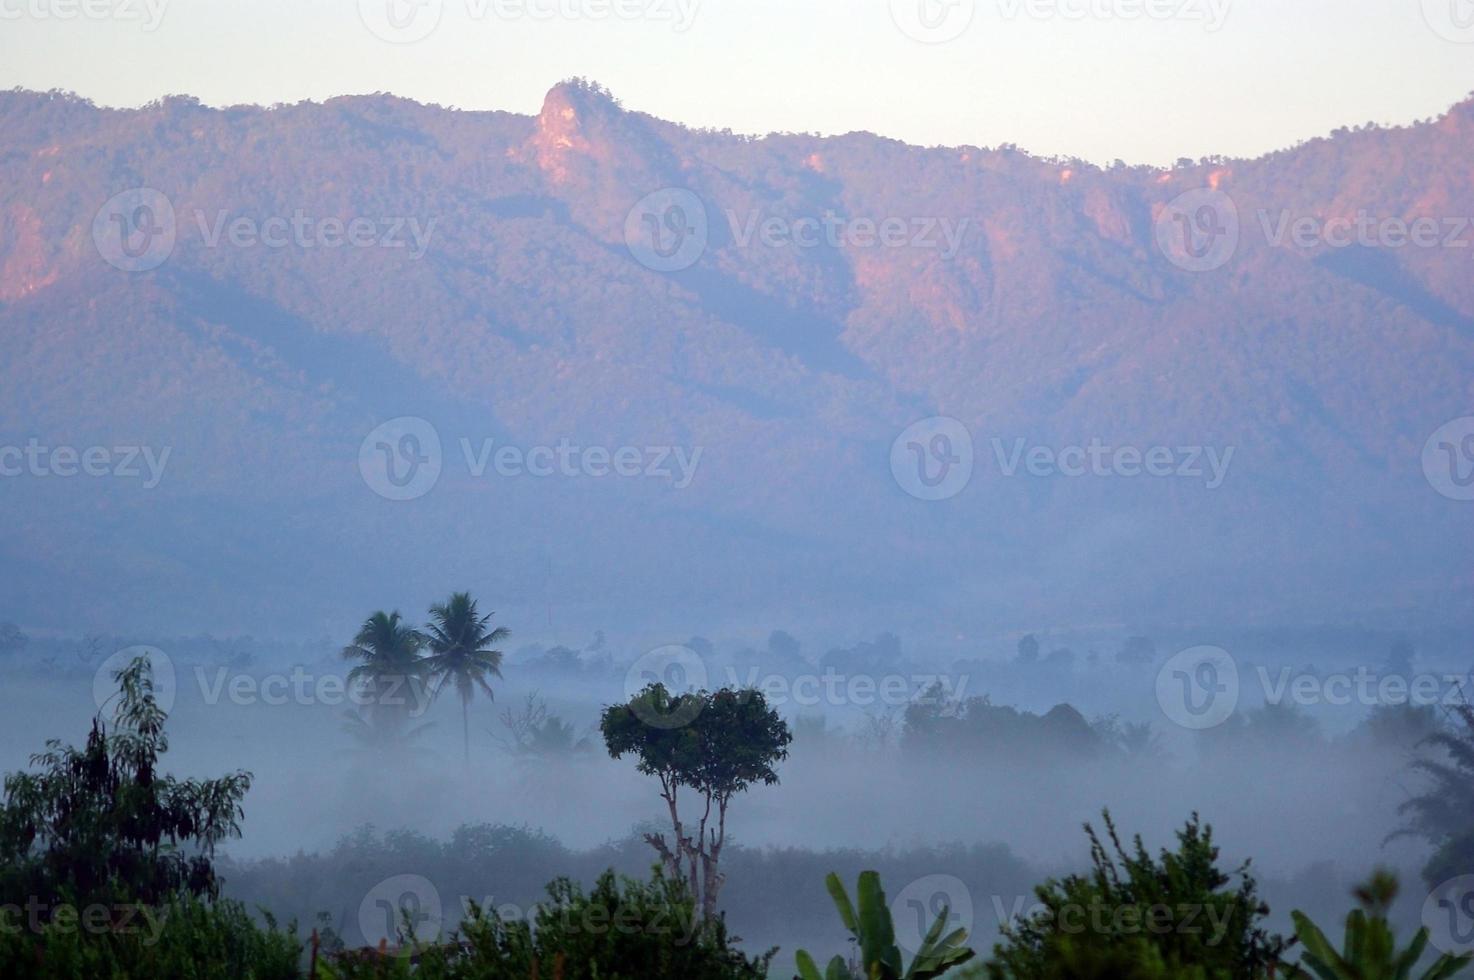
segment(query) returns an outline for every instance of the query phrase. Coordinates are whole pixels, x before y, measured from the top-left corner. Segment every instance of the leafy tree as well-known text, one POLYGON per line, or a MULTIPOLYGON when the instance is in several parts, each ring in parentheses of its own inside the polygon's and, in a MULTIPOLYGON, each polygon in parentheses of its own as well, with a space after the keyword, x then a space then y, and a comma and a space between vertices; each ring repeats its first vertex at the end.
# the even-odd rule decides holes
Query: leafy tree
MULTIPOLYGON (((1346 921, 1344 947, 1340 953, 1335 950, 1318 927, 1299 910, 1292 913, 1297 935, 1305 950, 1301 963, 1290 976, 1294 980, 1414 980, 1413 971, 1423 957, 1428 945, 1429 935, 1427 927, 1420 929, 1409 946, 1399 953, 1387 917, 1398 891, 1397 879, 1388 872, 1378 871, 1368 883, 1354 891, 1360 907, 1349 914, 1346 921)), ((1444 954, 1418 976, 1416 980, 1445 980, 1460 973, 1474 961, 1474 955, 1444 954)))
POLYGON ((1111 852, 1088 823, 1085 829, 1091 843, 1092 874, 1049 881, 1035 891, 1043 909, 1006 927, 987 970, 992 980, 1046 980, 1076 976, 1075 969, 1084 962, 1113 963, 1121 976, 1256 980, 1275 962, 1285 944, 1258 924, 1269 912, 1258 896, 1247 862, 1233 873, 1241 879, 1238 889, 1228 889, 1232 878, 1217 867, 1219 851, 1213 842, 1211 828, 1202 825, 1196 813, 1178 835, 1178 849, 1153 859, 1138 836, 1130 852, 1122 845, 1108 811, 1104 816, 1111 852))
POLYGON ((387 613, 379 610, 366 620, 350 644, 340 652, 344 660, 359 662, 348 674, 349 683, 357 686, 367 695, 361 712, 348 712, 347 728, 366 745, 390 748, 412 737, 406 732, 410 718, 420 713, 427 698, 425 686, 428 663, 421 654, 426 638, 404 622, 399 612, 387 613))
POLYGON ((491 613, 480 615, 476 601, 466 592, 454 593, 447 602, 433 606, 426 632, 430 654, 426 660, 426 666, 434 681, 433 695, 438 698, 447 685, 453 685, 459 697, 463 713, 463 742, 465 761, 469 765, 469 705, 478 687, 492 700, 494 693, 487 680, 488 675, 500 678, 503 652, 493 647, 507 640, 512 633, 505 627, 490 628, 491 613))
POLYGON ((634 755, 640 772, 657 778, 672 822, 673 840, 668 842, 663 834, 645 834, 672 877, 685 879, 705 918, 713 918, 724 878, 718 867, 726 836, 726 818, 731 799, 755 784, 773 785, 779 781, 773 764, 786 758, 792 736, 785 722, 758 691, 693 692, 674 697, 658 682, 647 687, 627 703, 606 708, 601 720, 601 731, 611 758, 634 755), (693 829, 681 819, 678 795, 682 787, 693 789, 700 801, 701 815, 693 829))
POLYGON ((30 640, 13 622, 2 622, 0 626, 0 654, 14 653, 24 648, 30 640))
POLYGON ((514 755, 544 760, 570 756, 591 749, 588 738, 579 738, 573 724, 549 713, 546 703, 536 692, 528 695, 521 713, 506 709, 501 713, 501 720, 509 735, 502 741, 514 755))
POLYGON ((1465 873, 1474 865, 1474 706, 1466 701, 1452 708, 1455 727, 1442 729, 1422 740, 1423 749, 1440 750, 1413 761, 1413 768, 1431 779, 1431 787, 1402 804, 1398 811, 1408 819, 1407 825, 1390 837, 1415 836, 1428 840, 1438 849, 1422 872, 1429 885, 1465 873))
POLYGON ((1035 634, 1027 634, 1017 642, 1017 662, 1025 664, 1032 664, 1038 662, 1040 655, 1040 644, 1035 634))
POLYGON ((944 906, 926 934, 910 965, 904 965, 901 950, 896 946, 893 919, 876 871, 865 871, 860 874, 857 892, 859 904, 858 913, 837 873, 826 877, 826 886, 845 926, 856 944, 858 961, 848 965, 842 956, 834 956, 822 975, 812 957, 806 950, 798 950, 796 959, 800 980, 933 980, 974 958, 974 951, 964 946, 968 933, 963 927, 943 936, 951 911, 944 906))
POLYGON ((158 758, 168 750, 164 714, 155 701, 150 661, 141 656, 113 674, 119 685, 111 728, 98 713, 84 748, 79 749, 52 739, 31 761, 41 772, 9 774, 4 783, 6 801, 0 812, 0 896, 18 896, 48 904, 112 904, 131 901, 157 907, 179 896, 218 897, 219 883, 212 863, 217 843, 239 835, 240 803, 250 786, 252 775, 242 771, 214 780, 179 780, 158 772, 158 758))

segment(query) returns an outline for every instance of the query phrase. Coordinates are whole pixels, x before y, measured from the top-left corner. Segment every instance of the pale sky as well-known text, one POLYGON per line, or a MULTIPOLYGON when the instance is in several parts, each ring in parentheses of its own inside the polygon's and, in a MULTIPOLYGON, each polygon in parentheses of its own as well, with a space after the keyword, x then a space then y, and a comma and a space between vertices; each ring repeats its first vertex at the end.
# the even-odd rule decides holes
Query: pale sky
POLYGON ((535 113, 547 89, 563 78, 582 75, 605 84, 626 106, 685 123, 747 132, 867 130, 921 145, 1017 145, 1037 153, 1154 164, 1211 154, 1254 155, 1363 122, 1403 123, 1440 113, 1474 91, 1474 0, 0 0, 0 88, 69 89, 105 105, 134 106, 167 94, 191 94, 211 105, 290 102, 378 90, 445 105, 535 113))

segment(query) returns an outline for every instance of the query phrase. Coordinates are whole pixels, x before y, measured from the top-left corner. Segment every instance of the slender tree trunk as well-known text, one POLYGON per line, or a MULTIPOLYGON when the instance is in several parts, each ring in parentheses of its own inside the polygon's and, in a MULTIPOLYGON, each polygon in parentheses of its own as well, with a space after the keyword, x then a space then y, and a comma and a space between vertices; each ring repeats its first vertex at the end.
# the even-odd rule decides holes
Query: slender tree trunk
POLYGON ((469 768, 469 732, 468 709, 468 700, 462 699, 463 715, 463 742, 464 764, 466 768, 469 768))

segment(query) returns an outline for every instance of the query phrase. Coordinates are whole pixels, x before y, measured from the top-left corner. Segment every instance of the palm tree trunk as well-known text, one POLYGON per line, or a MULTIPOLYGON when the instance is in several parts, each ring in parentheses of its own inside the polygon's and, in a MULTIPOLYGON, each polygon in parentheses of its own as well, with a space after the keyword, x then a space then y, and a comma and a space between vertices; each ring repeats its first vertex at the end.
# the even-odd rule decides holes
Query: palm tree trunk
POLYGON ((465 767, 469 769, 469 733, 468 710, 468 699, 462 699, 463 715, 463 741, 464 763, 465 767))

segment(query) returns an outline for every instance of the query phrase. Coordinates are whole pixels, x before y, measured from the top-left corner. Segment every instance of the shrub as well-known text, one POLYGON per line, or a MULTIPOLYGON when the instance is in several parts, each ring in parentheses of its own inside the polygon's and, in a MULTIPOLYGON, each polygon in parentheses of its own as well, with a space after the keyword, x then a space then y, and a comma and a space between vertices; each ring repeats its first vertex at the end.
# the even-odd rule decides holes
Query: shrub
POLYGON ((1159 861, 1152 858, 1138 836, 1130 853, 1122 846, 1108 812, 1104 820, 1114 857, 1089 825, 1093 873, 1048 882, 1035 891, 1043 909, 1007 927, 987 971, 994 980, 1043 980, 1085 976, 1197 978, 1201 980, 1249 980, 1265 975, 1285 945, 1280 938, 1269 935, 1258 924, 1269 910, 1257 897, 1257 885, 1246 864, 1237 869, 1238 889, 1228 889, 1233 877, 1217 868, 1219 849, 1213 844, 1211 828, 1202 825, 1196 813, 1179 834, 1177 852, 1162 851, 1159 861))
POLYGON ((683 881, 666 879, 658 868, 650 882, 618 877, 611 871, 602 875, 587 895, 575 882, 560 878, 547 887, 549 900, 526 918, 511 919, 473 905, 466 923, 443 944, 422 945, 409 935, 402 950, 388 956, 369 950, 342 954, 323 967, 323 975, 334 980, 394 980, 413 976, 417 980, 528 980, 537 976, 565 980, 765 980, 773 952, 752 959, 733 947, 722 919, 703 920, 683 881))
POLYGON ((227 901, 211 903, 185 898, 160 908, 144 905, 106 907, 109 919, 104 927, 87 927, 84 907, 82 918, 58 917, 53 907, 47 921, 30 928, 27 911, 11 909, 9 919, 0 930, 0 976, 48 980, 113 980, 117 978, 187 978, 194 980, 289 980, 299 977, 303 947, 291 928, 282 932, 269 919, 266 928, 257 927, 241 904, 227 901))

